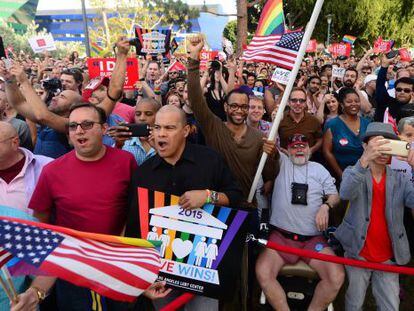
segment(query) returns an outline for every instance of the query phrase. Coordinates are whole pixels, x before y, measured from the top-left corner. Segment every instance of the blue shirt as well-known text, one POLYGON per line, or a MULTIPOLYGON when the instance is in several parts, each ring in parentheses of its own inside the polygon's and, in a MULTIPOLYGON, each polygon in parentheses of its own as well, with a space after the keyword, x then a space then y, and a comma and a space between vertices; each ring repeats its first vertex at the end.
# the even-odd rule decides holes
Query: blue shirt
POLYGON ((72 150, 72 149, 68 142, 66 135, 58 132, 51 128, 46 126, 38 126, 37 139, 36 144, 34 150, 34 154, 42 155, 53 158, 57 158, 67 153, 72 150))
POLYGON ((138 137, 133 137, 132 139, 125 141, 124 145, 122 149, 129 152, 134 155, 135 158, 138 164, 139 165, 140 165, 149 158, 150 158, 157 153, 155 151, 152 147, 146 154, 146 152, 140 141, 138 137))
MULTIPOLYGON (((125 120, 121 117, 118 115, 114 114, 110 114, 107 119, 107 122, 108 126, 115 126, 122 122, 123 123, 125 123, 125 120)), ((112 137, 107 134, 106 133, 103 137, 103 144, 104 144, 111 147, 114 146, 115 142, 115 141, 112 137)))
POLYGON ((361 137, 365 134, 367 126, 370 122, 369 120, 362 117, 360 117, 360 130, 358 136, 351 130, 349 128, 342 119, 338 116, 326 122, 324 130, 330 129, 332 134, 333 153, 337 162, 342 170, 349 166, 355 165, 355 164, 361 156, 363 152, 363 149, 361 137))

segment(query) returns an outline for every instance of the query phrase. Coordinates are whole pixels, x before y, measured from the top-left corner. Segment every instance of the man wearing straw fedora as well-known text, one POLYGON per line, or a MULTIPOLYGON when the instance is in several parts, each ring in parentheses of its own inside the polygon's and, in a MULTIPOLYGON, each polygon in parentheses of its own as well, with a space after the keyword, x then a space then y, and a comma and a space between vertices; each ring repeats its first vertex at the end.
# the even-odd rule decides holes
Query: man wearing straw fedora
MULTIPOLYGON (((400 172, 393 171, 388 165, 391 155, 395 153, 388 143, 392 140, 399 140, 391 125, 377 122, 370 123, 363 138, 364 144, 364 153, 355 165, 344 170, 340 191, 340 199, 349 200, 350 206, 342 223, 338 228, 335 235, 344 248, 346 257, 378 263, 384 263, 392 265, 406 265, 410 259, 410 252, 406 232, 403 224, 404 206, 414 209, 414 186, 408 177, 400 172)), ((345 304, 346 310, 361 310, 364 302, 366 290, 371 280, 373 294, 379 310, 399 310, 399 275, 396 274, 346 266, 349 284, 346 294, 345 304)), ((404 159, 410 166, 414 168, 414 150, 409 150, 408 156, 404 159)))

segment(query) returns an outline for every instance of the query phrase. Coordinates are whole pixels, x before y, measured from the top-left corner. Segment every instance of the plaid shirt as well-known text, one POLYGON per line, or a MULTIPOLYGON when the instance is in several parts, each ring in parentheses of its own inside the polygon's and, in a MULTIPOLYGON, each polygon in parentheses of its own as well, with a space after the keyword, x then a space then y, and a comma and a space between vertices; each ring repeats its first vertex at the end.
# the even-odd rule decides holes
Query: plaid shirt
POLYGON ((155 150, 152 147, 146 154, 146 152, 141 143, 141 142, 138 137, 133 137, 132 139, 125 141, 124 145, 122 149, 131 153, 135 158, 138 164, 139 165, 140 165, 149 158, 156 154, 155 150))

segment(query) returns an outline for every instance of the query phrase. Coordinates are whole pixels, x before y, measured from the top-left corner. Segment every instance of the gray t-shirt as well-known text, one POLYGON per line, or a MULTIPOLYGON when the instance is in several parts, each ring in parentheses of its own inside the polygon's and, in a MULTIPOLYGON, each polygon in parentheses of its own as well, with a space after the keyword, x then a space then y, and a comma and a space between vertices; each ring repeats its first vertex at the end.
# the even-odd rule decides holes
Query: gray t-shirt
POLYGON ((294 165, 290 159, 280 151, 280 171, 275 181, 272 198, 270 224, 282 229, 302 235, 312 236, 321 234, 316 227, 315 218, 318 211, 323 202, 323 195, 338 194, 334 183, 334 179, 326 169, 321 164, 310 161, 305 165, 300 166, 294 165), (291 186, 292 182, 308 184, 307 201, 308 205, 303 205, 291 204, 291 186))

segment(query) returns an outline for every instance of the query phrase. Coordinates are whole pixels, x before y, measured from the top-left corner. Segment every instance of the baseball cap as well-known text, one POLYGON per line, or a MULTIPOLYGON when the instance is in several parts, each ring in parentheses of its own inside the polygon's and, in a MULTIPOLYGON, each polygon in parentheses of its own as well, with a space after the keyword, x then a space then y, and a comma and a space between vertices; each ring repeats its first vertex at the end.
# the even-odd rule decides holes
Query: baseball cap
POLYGON ((88 85, 86 86, 82 92, 82 97, 84 102, 88 102, 89 99, 92 95, 94 91, 98 89, 101 85, 108 87, 110 79, 106 76, 102 76, 104 77, 98 77, 93 79, 89 81, 88 85))
POLYGON ((370 74, 366 76, 364 80, 364 85, 365 85, 370 82, 372 81, 376 81, 377 79, 377 75, 373 74, 370 74))
POLYGON ((306 136, 298 133, 293 135, 288 138, 288 147, 293 146, 299 144, 308 144, 308 140, 306 136))

